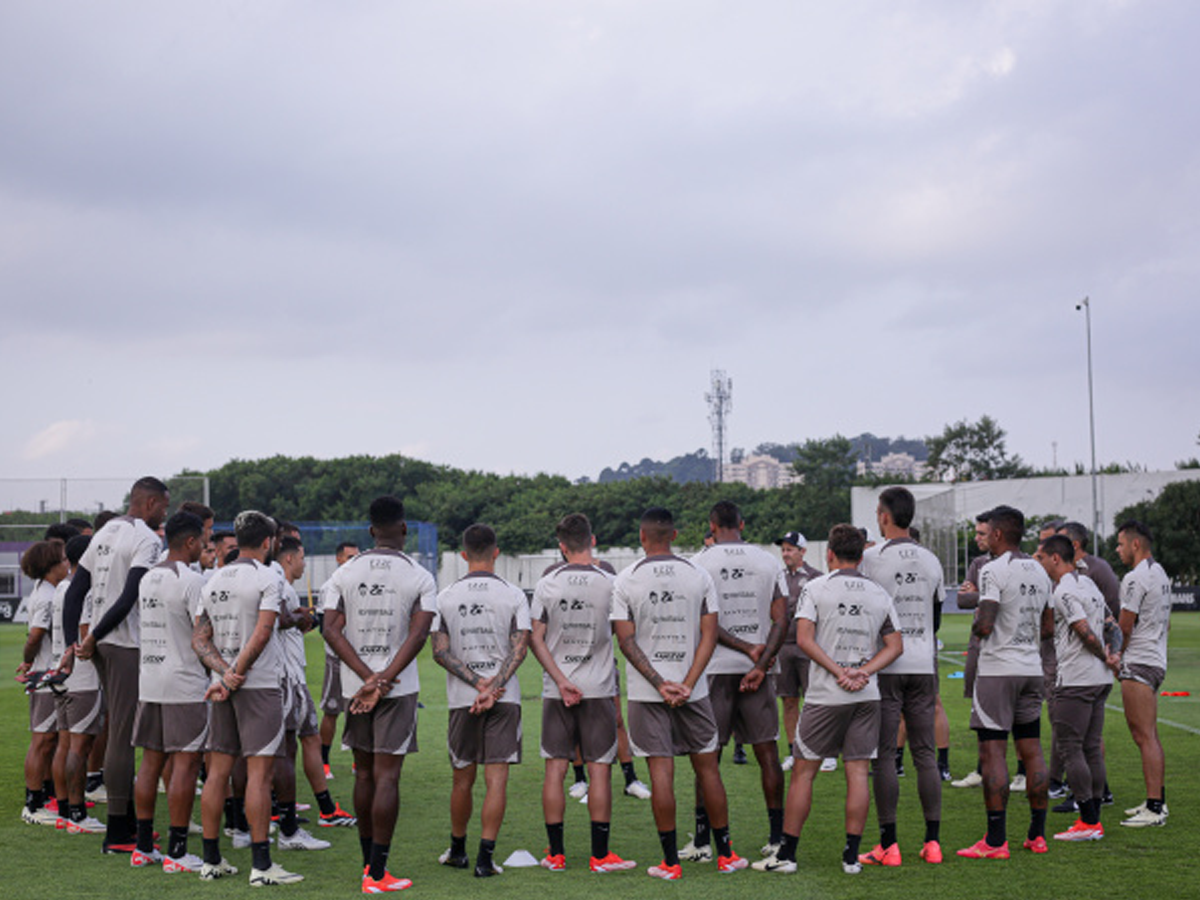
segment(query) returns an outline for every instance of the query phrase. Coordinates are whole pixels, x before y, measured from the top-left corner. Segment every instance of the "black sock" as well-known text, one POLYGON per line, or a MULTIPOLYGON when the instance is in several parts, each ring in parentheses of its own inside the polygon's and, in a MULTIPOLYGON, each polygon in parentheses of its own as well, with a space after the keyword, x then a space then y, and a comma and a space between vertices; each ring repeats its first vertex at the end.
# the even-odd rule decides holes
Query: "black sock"
POLYGON ((481 838, 479 845, 476 861, 476 868, 480 867, 487 868, 493 866, 493 855, 495 848, 495 841, 481 838))
POLYGON ((69 818, 70 808, 69 798, 56 798, 57 813, 60 818, 67 819, 69 818))
POLYGON ((549 844, 549 856, 556 856, 564 854, 564 826, 562 821, 555 823, 546 823, 545 827, 547 833, 549 844))
POLYGON ((1147 798, 1146 804, 1148 809, 1153 813, 1158 814, 1162 814, 1164 803, 1164 799, 1157 799, 1147 798))
POLYGON ((1026 775, 1025 765, 1023 760, 1019 760, 1018 763, 1016 775, 1018 776, 1022 776, 1026 775))
POLYGON ((235 824, 235 829, 241 831, 248 833, 250 829, 248 820, 245 814, 245 801, 244 797, 238 797, 233 797, 235 824))
POLYGON ((44 805, 44 794, 42 789, 32 789, 26 788, 25 793, 26 800, 25 802, 26 808, 33 812, 41 809, 44 805))
POLYGON ((331 745, 329 744, 321 744, 321 754, 323 765, 329 765, 331 745))
POLYGON ((992 847, 1000 847, 1006 843, 1006 814, 1004 810, 987 812, 987 830, 986 843, 992 847))
POLYGON ((929 820, 927 819, 925 823, 925 836, 924 841, 927 843, 931 841, 940 841, 940 820, 929 820))
POLYGON ((857 864, 861 839, 861 834, 854 834, 846 833, 846 842, 843 851, 843 863, 850 865, 857 864))
POLYGON ((1034 840, 1039 837, 1044 837, 1045 831, 1045 824, 1047 816, 1047 810, 1043 809, 1039 810, 1035 809, 1031 809, 1031 820, 1027 835, 1028 840, 1034 840))
POLYGON ((633 762, 633 761, 619 763, 625 779, 626 787, 630 786, 637 778, 633 762))
POLYGON ((136 819, 137 849, 144 854, 149 854, 153 852, 154 846, 153 840, 154 828, 153 819, 136 819))
POLYGON ((364 836, 360 834, 359 836, 362 859, 364 868, 370 866, 371 856, 371 849, 373 845, 372 837, 364 836))
POLYGON ((1050 779, 1049 784, 1049 790, 1052 792, 1056 792, 1062 790, 1065 784, 1061 781, 1056 779, 1050 779))
POLYGON ((105 844, 125 844, 131 842, 131 836, 126 816, 109 812, 107 818, 105 844))
POLYGON ((798 844, 798 836, 789 834, 785 832, 782 836, 780 850, 777 855, 777 860, 795 862, 798 844))
POLYGON ((982 775, 982 763, 978 761, 977 765, 976 770, 975 769, 976 774, 982 775))
POLYGON ((467 836, 465 834, 461 836, 456 836, 452 834, 450 840, 450 848, 451 856, 460 858, 466 855, 465 849, 467 836))
POLYGON ((76 805, 72 804, 69 808, 69 814, 70 820, 77 823, 83 821, 87 816, 86 799, 83 804, 76 805))
POLYGON ((591 856, 597 859, 604 859, 609 853, 610 822, 591 821, 591 856))
POLYGON ((379 880, 383 878, 386 873, 386 868, 388 857, 390 850, 390 844, 382 844, 372 843, 370 848, 369 873, 369 877, 375 880, 379 880))
POLYGON ((327 816, 335 814, 336 806, 328 790, 313 794, 319 806, 320 813, 327 816))
POLYGON ((781 840, 783 825, 783 808, 768 808, 769 830, 768 844, 778 844, 781 840))
POLYGON ((222 858, 219 848, 219 840, 215 838, 211 839, 207 838, 202 838, 202 857, 204 862, 209 864, 216 865, 220 863, 222 858))
POLYGON ((695 809, 695 832, 693 842, 695 847, 707 846, 711 843, 710 830, 710 826, 705 807, 698 805, 695 809))
POLYGON ((897 843, 897 828, 895 822, 887 824, 880 824, 880 831, 881 837, 880 844, 885 850, 897 843))
POLYGON ((587 782, 586 770, 584 765, 573 765, 575 780, 576 783, 582 782, 585 783, 587 782))
POLYGON ((85 787, 85 792, 93 792, 104 783, 103 776, 103 770, 95 772, 88 772, 86 776, 85 787))
POLYGON ((227 797, 224 802, 225 827, 229 829, 236 830, 237 825, 234 797, 227 797))
POLYGON ((43 782, 42 789, 44 796, 49 798, 57 796, 56 795, 54 784, 52 780, 44 780, 43 782))
POLYGON ((897 770, 901 769, 903 767, 904 751, 902 747, 896 749, 895 758, 895 763, 897 770))
POLYGON ((298 826, 295 801, 279 803, 280 816, 279 827, 280 831, 283 836, 290 837, 294 835, 298 829, 298 826))
POLYGON ((1081 819, 1085 824, 1094 825, 1099 823, 1099 812, 1101 803, 1100 798, 1092 798, 1085 801, 1079 801, 1078 804, 1081 819))
POLYGON ((730 838, 729 825, 722 827, 714 827, 711 829, 713 842, 715 846, 716 853, 718 857, 728 857, 732 856, 732 851, 730 838))
POLYGON ((668 831, 658 831, 660 843, 663 851, 663 861, 666 866, 674 866, 679 864, 679 860, 677 846, 677 831, 673 829, 668 831))
POLYGON ((949 769, 949 748, 939 748, 937 752, 938 764, 939 768, 944 769, 949 769))
POLYGON ((262 872, 271 868, 270 845, 268 841, 261 842, 252 842, 250 846, 252 853, 252 867, 262 872))
POLYGON ((189 830, 188 826, 169 826, 168 839, 168 857, 175 859, 179 859, 187 854, 187 847, 189 830))

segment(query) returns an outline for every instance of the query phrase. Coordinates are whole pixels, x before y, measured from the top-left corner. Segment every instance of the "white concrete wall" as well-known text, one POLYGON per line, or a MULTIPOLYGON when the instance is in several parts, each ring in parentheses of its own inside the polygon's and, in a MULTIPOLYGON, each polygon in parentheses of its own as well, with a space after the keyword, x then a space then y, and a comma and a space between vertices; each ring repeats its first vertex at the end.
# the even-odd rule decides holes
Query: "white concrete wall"
MULTIPOLYGON (((1092 527, 1092 492, 1090 475, 1017 479, 979 482, 905 484, 918 500, 952 491, 957 522, 971 521, 976 515, 1001 504, 1011 505, 1029 516, 1059 515, 1092 527)), ((1200 480, 1200 469, 1097 476, 1101 537, 1110 534, 1115 526, 1111 518, 1128 505, 1156 498, 1165 486, 1174 482, 1200 480)), ((853 525, 867 528, 873 538, 878 534, 875 513, 878 495, 884 487, 853 487, 851 496, 853 525)))

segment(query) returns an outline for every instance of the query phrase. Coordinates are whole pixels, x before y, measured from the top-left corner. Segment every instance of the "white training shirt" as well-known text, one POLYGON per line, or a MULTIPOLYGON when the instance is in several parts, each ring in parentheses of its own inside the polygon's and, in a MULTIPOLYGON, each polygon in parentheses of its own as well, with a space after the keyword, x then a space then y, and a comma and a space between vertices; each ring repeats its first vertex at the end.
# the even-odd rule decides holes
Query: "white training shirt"
MULTIPOLYGON (((359 554, 337 569, 322 589, 325 614, 340 610, 345 617, 344 635, 364 664, 377 673, 385 670, 409 636, 412 616, 417 612, 437 613, 436 587, 432 575, 408 555, 398 550, 376 548, 359 554)), ((418 693, 420 686, 417 662, 415 658, 401 673, 386 696, 394 698, 418 693)), ((349 700, 362 688, 362 680, 346 663, 340 663, 343 696, 349 700)))
MULTIPOLYGON (((730 543, 718 543, 705 548, 692 557, 692 562, 704 568, 712 578, 718 595, 719 626, 734 637, 752 644, 765 644, 771 627, 770 609, 774 598, 788 598, 788 587, 783 564, 768 552, 756 546, 741 541, 730 543)), ((706 674, 745 674, 754 667, 753 661, 744 653, 718 643, 706 670, 706 674)))
POLYGON ((183 563, 167 561, 157 565, 145 575, 139 585, 140 639, 139 701, 169 704, 202 702, 210 681, 208 672, 195 653, 191 643, 195 618, 199 609, 204 578, 183 563))
POLYGON ((28 600, 28 629, 38 628, 45 631, 31 668, 32 671, 44 671, 55 667, 57 663, 53 648, 53 601, 56 587, 43 579, 37 579, 28 600))
POLYGON ((1103 595, 1092 579, 1070 571, 1061 578, 1053 593, 1055 632, 1054 640, 1057 662, 1057 687, 1076 687, 1108 684, 1112 683, 1112 674, 1103 661, 1086 648, 1073 626, 1077 621, 1086 621, 1093 634, 1103 643, 1103 630, 1107 607, 1103 595))
POLYGON ((1121 609, 1137 614, 1137 618, 1122 656, 1125 665, 1143 665, 1165 670, 1167 665, 1167 645, 1171 604, 1171 582, 1160 564, 1149 557, 1124 576, 1121 583, 1121 609))
MULTIPOLYGON (((114 604, 123 592, 129 572, 135 568, 152 569, 162 558, 162 540, 143 520, 124 515, 111 520, 93 536, 78 565, 90 572, 93 601, 93 626, 100 624, 109 607, 114 604)), ((140 630, 138 623, 139 612, 136 602, 123 621, 98 642, 121 647, 137 648, 140 630)))
POLYGON ((1012 675, 1017 676, 1043 675, 1043 669, 1040 652, 1042 611, 1051 601, 1052 585, 1041 564, 1027 555, 1007 551, 982 567, 980 578, 980 603, 990 600, 999 603, 999 608, 992 633, 981 640, 978 667, 978 676, 1012 675))
MULTIPOLYGON (((64 684, 68 692, 74 693, 100 690, 99 677, 92 660, 85 660, 75 657, 71 674, 64 684)), ((65 640, 62 621, 64 601, 71 580, 69 576, 59 583, 55 591, 53 601, 53 617, 52 644, 55 660, 61 660, 66 650, 65 640)), ((90 592, 85 599, 79 626, 90 625, 92 603, 90 592)))
MULTIPOLYGON (((213 643, 227 664, 232 666, 255 630, 260 611, 279 613, 281 597, 281 579, 267 566, 248 557, 241 557, 219 570, 202 588, 200 610, 208 615, 213 627, 213 643)), ((241 689, 281 688, 284 675, 283 655, 277 633, 273 628, 270 639, 247 673, 241 689)))
MULTIPOLYGON (((305 634, 297 627, 281 628, 277 628, 283 653, 285 672, 289 680, 296 684, 306 684, 305 634)), ((293 618, 302 605, 300 598, 293 585, 282 576, 281 588, 282 608, 293 618)))
MULTIPOLYGON (((891 598, 880 585, 853 569, 840 569, 809 581, 803 588, 795 617, 815 622, 815 642, 835 663, 844 668, 859 668, 877 654, 883 637, 894 632, 898 617, 891 598)), ((809 684, 804 703, 826 706, 846 705, 880 700, 877 677, 873 674, 862 691, 850 692, 840 687, 832 673, 814 662, 810 667, 809 684)))
POLYGON ((895 627, 901 632, 904 644, 904 654, 882 671, 886 674, 934 674, 936 670, 936 635, 934 629, 935 610, 944 600, 943 574, 940 562, 934 554, 910 538, 898 538, 865 550, 860 568, 863 574, 882 586, 892 599, 898 620, 895 627))
MULTIPOLYGON (((497 676, 501 664, 511 651, 511 634, 531 629, 529 606, 523 591, 491 572, 478 571, 469 573, 443 590, 437 598, 437 613, 433 628, 449 636, 449 652, 482 678, 487 679, 497 676)), ((478 695, 478 690, 447 671, 447 702, 450 709, 470 707, 478 695)), ((497 702, 520 703, 520 686, 515 672, 505 685, 505 692, 497 702)))
MULTIPOLYGON (((667 681, 683 683, 692 665, 700 641, 702 616, 720 612, 718 595, 712 578, 704 568, 673 554, 649 556, 622 571, 614 582, 612 621, 633 621, 635 628, 634 639, 656 671, 667 681)), ((633 665, 626 668, 629 701, 662 702, 662 697, 657 690, 633 665)), ((708 696, 708 678, 701 677, 693 688, 688 703, 708 696)))
MULTIPOLYGON (((536 585, 531 606, 531 619, 546 624, 545 643, 557 666, 568 679, 582 691, 584 698, 612 697, 618 693, 612 636, 611 613, 614 576, 593 565, 567 564, 554 569, 542 577, 536 585)), ((543 672, 543 697, 561 699, 560 690, 548 673, 543 672)))

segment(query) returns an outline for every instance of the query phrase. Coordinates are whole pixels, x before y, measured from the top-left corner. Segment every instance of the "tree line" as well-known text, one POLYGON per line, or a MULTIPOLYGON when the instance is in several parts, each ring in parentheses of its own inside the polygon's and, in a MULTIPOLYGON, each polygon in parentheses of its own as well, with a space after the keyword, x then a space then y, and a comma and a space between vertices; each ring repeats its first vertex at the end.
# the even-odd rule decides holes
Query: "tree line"
POLYGON ((260 460, 234 460, 207 472, 184 470, 175 477, 206 475, 210 478, 210 502, 219 520, 228 521, 241 509, 255 508, 292 521, 363 521, 372 498, 390 492, 403 498, 409 518, 436 524, 442 550, 456 550, 460 534, 470 523, 485 522, 495 528, 502 550, 513 553, 536 552, 555 545, 554 526, 560 517, 577 510, 590 516, 599 547, 638 546, 638 518, 647 506, 663 505, 675 514, 682 546, 699 546, 707 529, 708 511, 717 500, 730 499, 741 507, 747 523, 746 538, 752 542, 769 543, 791 529, 822 539, 832 525, 850 519, 850 478, 831 491, 828 480, 773 490, 755 490, 743 484, 681 483, 660 476, 605 483, 577 483, 555 475, 515 476, 462 470, 395 455, 377 457, 357 456, 335 459, 277 456, 260 460))

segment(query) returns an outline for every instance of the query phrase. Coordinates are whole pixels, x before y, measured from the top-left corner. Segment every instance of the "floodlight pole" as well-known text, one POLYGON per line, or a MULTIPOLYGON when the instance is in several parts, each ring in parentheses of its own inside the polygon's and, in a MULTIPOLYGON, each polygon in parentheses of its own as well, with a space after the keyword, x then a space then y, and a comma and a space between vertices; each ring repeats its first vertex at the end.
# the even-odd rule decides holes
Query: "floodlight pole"
POLYGON ((1087 357, 1091 460, 1092 506, 1093 555, 1099 555, 1099 515, 1096 458, 1092 349, 1090 310, 1090 297, 1085 297, 1076 307, 1077 311, 1082 308, 1085 313, 1087 340, 1087 357))

